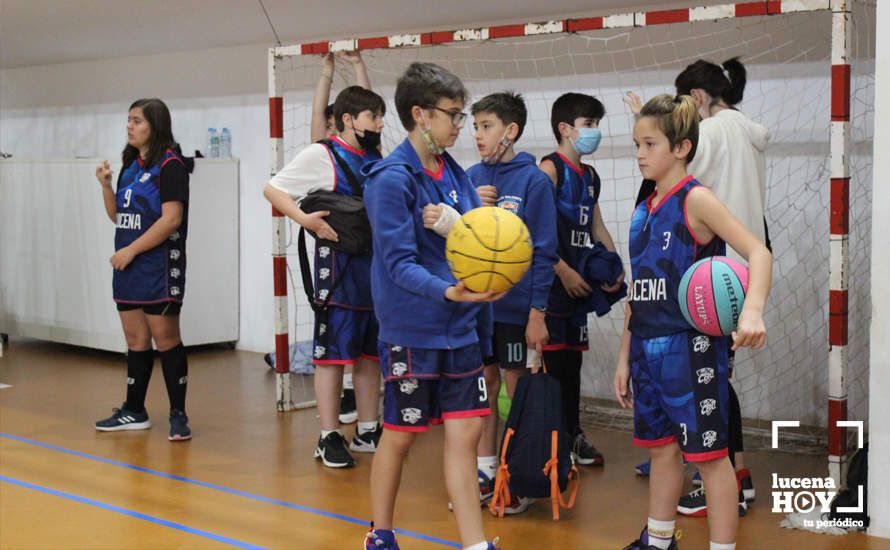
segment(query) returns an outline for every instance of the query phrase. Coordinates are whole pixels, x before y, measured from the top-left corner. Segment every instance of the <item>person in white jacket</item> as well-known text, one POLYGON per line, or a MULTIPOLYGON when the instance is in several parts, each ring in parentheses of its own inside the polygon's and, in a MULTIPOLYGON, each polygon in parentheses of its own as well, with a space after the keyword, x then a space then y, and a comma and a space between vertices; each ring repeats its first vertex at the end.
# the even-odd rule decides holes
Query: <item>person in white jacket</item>
MULTIPOLYGON (((697 149, 688 169, 701 183, 710 188, 721 202, 771 251, 771 247, 765 217, 766 193, 765 152, 770 136, 767 128, 744 115, 734 107, 742 101, 747 75, 745 67, 736 57, 720 65, 701 59, 685 68, 675 79, 677 95, 690 95, 697 106, 701 119, 697 149)), ((730 457, 735 468, 740 487, 739 504, 740 515, 745 515, 748 502, 754 499, 755 493, 750 473, 744 464, 740 404, 736 393, 730 384, 730 457)), ((680 498, 678 510, 682 514, 702 517, 708 513, 703 486, 680 498)), ((643 103, 635 93, 629 91, 625 100, 634 114, 638 114, 643 103)), ((740 255, 727 244, 727 254, 738 261, 743 261, 740 255)), ((637 472, 648 474, 648 464, 637 465, 637 472)), ((645 180, 639 196, 647 195, 645 180)), ((700 486, 700 479, 697 474, 693 482, 700 486)), ((735 359, 730 353, 730 370, 735 359)))

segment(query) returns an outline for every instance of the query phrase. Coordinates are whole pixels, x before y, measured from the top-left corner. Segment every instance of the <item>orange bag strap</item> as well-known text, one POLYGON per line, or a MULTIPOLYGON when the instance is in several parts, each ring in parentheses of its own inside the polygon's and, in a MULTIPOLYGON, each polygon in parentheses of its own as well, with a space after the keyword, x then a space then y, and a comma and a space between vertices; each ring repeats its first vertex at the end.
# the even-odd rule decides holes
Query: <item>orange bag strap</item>
POLYGON ((496 475, 493 497, 489 504, 490 511, 500 517, 504 517, 505 508, 511 501, 511 497, 509 489, 510 472, 506 463, 506 455, 510 440, 514 434, 514 428, 508 428, 506 432, 502 447, 500 463, 496 475))
POLYGON ((551 457, 544 466, 543 471, 544 475, 549 477, 551 482, 551 501, 553 512, 553 521, 559 521, 559 507, 569 509, 573 508, 579 487, 580 477, 580 473, 574 463, 569 473, 569 483, 567 488, 569 492, 568 500, 565 500, 559 490, 558 475, 558 433, 555 429, 551 434, 551 457))

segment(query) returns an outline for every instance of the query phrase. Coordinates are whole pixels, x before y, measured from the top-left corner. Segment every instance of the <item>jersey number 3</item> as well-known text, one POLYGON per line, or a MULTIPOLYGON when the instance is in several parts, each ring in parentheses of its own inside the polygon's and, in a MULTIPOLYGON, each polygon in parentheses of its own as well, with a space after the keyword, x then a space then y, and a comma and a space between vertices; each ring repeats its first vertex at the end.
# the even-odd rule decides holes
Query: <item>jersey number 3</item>
POLYGON ((670 241, 671 237, 671 232, 667 231, 663 233, 664 239, 664 244, 662 248, 662 250, 666 250, 669 246, 670 241))

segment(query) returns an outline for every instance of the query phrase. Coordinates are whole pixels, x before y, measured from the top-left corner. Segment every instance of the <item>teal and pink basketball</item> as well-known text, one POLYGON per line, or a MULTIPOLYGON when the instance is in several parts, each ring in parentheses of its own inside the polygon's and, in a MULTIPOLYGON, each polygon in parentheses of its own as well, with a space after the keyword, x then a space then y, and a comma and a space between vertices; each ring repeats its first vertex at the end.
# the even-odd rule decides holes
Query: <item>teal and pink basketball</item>
POLYGON ((741 312, 748 286, 749 275, 747 267, 736 261, 720 255, 703 259, 690 266, 681 279, 678 292, 678 300, 685 319, 696 331, 712 336, 729 336, 735 329, 741 312))

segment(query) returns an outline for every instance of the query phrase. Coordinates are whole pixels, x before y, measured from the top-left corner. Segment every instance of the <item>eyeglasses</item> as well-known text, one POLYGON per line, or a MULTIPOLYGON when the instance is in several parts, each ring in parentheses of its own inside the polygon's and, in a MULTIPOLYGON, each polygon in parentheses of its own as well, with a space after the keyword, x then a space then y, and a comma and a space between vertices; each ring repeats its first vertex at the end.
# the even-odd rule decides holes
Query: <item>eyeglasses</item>
POLYGON ((444 113, 450 116, 452 125, 455 127, 459 127, 464 123, 468 116, 465 112, 459 111, 450 111, 437 106, 431 105, 426 108, 435 109, 444 113))

